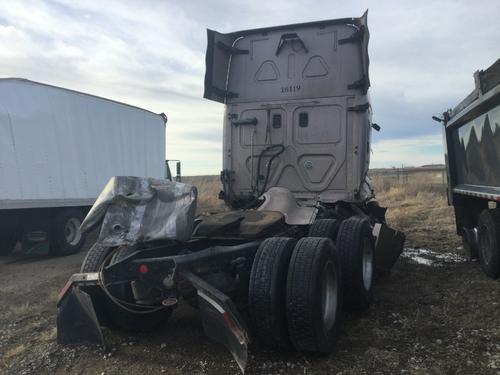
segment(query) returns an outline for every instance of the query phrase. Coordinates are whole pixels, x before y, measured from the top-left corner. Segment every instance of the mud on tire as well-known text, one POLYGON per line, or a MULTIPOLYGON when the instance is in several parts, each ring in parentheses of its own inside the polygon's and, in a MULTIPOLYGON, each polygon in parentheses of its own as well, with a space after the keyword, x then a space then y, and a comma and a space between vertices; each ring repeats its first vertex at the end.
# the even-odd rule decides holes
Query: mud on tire
POLYGON ((328 238, 306 237, 299 240, 293 252, 288 271, 286 297, 286 307, 288 330, 291 342, 296 350, 317 353, 329 353, 333 347, 336 338, 341 316, 342 294, 342 282, 339 262, 336 255, 333 242, 328 238))
POLYGON ((374 267, 375 263, 374 254, 374 246, 372 232, 370 224, 366 218, 358 216, 354 216, 343 221, 340 226, 336 241, 337 249, 341 264, 344 292, 344 304, 346 308, 353 310, 362 311, 368 309, 371 302, 374 276, 374 267))
POLYGON ((252 326, 255 331, 256 336, 262 343, 273 347, 286 348, 290 347, 286 322, 285 301, 287 275, 289 262, 295 245, 298 240, 291 238, 275 237, 264 240, 258 248, 252 267, 250 278, 249 293, 249 310, 252 326))

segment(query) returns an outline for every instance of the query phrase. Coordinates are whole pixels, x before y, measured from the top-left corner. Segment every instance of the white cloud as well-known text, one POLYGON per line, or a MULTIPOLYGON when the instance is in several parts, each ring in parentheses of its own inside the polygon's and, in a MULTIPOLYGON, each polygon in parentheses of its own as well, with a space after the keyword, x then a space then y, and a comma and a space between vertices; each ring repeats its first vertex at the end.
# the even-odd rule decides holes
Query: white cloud
POLYGON ((455 104, 473 88, 472 74, 476 69, 485 68, 498 57, 500 1, 494 0, 482 2, 481 6, 462 0, 403 2, 380 1, 334 2, 328 1, 311 3, 305 0, 254 1, 246 3, 222 0, 216 2, 196 1, 131 1, 117 0, 76 2, 71 0, 45 1, 36 0, 14 1, 5 0, 0 15, 0 75, 23 77, 112 98, 168 115, 167 136, 168 157, 183 160, 185 174, 218 173, 221 167, 222 105, 202 99, 206 27, 226 32, 243 29, 331 18, 359 16, 370 6, 369 22, 371 35, 370 48, 372 92, 376 119, 384 125, 383 140, 374 145, 376 152, 373 157, 374 163, 409 163, 417 157, 425 162, 440 158, 436 151, 433 155, 418 154, 416 146, 408 146, 426 135, 435 133, 435 126, 429 119, 432 112, 439 112, 455 104), (379 147, 382 143, 401 151, 389 153, 379 147))
POLYGON ((420 166, 430 164, 444 164, 442 135, 438 133, 436 134, 418 137, 381 140, 372 144, 371 166, 375 168, 377 167, 406 166, 420 166))

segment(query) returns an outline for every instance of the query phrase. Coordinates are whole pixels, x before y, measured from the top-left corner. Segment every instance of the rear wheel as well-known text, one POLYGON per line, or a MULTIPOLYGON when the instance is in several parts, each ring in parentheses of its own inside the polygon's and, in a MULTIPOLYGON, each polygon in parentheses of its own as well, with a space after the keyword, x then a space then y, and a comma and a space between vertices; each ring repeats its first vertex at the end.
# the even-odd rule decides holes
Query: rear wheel
POLYGON ((71 255, 77 253, 81 248, 85 241, 85 237, 81 231, 80 226, 83 220, 84 216, 80 210, 74 209, 64 209, 56 214, 52 224, 51 233, 50 253, 56 255, 71 255))
MULTIPOLYGON (((171 309, 163 309, 155 312, 145 313, 142 309, 133 307, 139 312, 132 312, 123 308, 111 300, 108 296, 104 296, 103 301, 103 308, 109 321, 119 328, 127 331, 131 331, 135 332, 152 330, 157 327, 169 317, 171 313, 171 309)), ((116 250, 113 248, 105 247, 96 243, 90 249, 81 267, 81 272, 96 272, 100 270, 103 263, 109 258, 116 259, 121 257, 121 252, 128 253, 128 248, 116 250), (113 255, 110 254, 114 251, 113 255)), ((126 300, 133 302, 131 299, 132 294, 130 282, 126 284, 114 285, 108 289, 113 296, 122 300, 126 300)))
POLYGON ((372 232, 369 221, 365 217, 354 216, 343 221, 340 226, 336 242, 338 252, 340 259, 342 271, 344 290, 345 290, 344 299, 347 308, 360 311, 367 309, 371 303, 374 274, 374 246, 372 232))
POLYGON ((339 263, 336 256, 333 242, 327 238, 307 237, 299 240, 295 248, 290 262, 287 279, 286 302, 287 324, 291 342, 296 350, 320 353, 329 353, 333 347, 337 335, 340 319, 342 300, 342 282, 339 263))
POLYGON ((329 238, 334 241, 335 241, 341 221, 334 219, 319 219, 314 221, 312 225, 310 226, 308 236, 311 237, 324 237, 329 238))
POLYGON ((298 242, 292 238, 282 238, 276 237, 264 240, 258 248, 252 267, 250 279, 249 292, 249 311, 255 333, 261 342, 276 347, 289 347, 289 341, 286 323, 285 303, 286 283, 289 262, 295 245, 298 242))
POLYGON ((479 214, 478 226, 479 260, 484 273, 494 279, 498 278, 500 274, 500 211, 491 209, 482 211, 480 215, 479 214))

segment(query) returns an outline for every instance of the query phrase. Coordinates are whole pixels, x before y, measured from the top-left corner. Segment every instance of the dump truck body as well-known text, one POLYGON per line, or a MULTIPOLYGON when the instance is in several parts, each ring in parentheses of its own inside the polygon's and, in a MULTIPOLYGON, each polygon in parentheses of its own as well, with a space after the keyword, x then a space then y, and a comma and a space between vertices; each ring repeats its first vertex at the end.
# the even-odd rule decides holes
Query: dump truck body
POLYGON ((449 203, 455 207, 457 233, 463 237, 465 245, 472 257, 481 256, 478 248, 480 244, 479 231, 481 224, 479 220, 482 212, 494 214, 498 210, 488 210, 490 202, 500 202, 500 60, 497 60, 494 64, 484 71, 475 72, 475 89, 456 107, 445 112, 441 120, 444 124, 443 131, 446 155, 445 155, 448 177, 448 193, 449 203))

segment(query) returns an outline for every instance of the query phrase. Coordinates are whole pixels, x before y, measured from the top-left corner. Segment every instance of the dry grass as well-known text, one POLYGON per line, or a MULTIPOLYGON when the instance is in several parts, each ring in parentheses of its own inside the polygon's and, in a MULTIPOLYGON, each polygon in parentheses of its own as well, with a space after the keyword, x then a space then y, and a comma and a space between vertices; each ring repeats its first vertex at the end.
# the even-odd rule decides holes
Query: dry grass
POLYGON ((21 354, 25 351, 27 347, 23 344, 21 344, 9 349, 5 354, 3 359, 5 360, 5 361, 21 354))
POLYGON ((198 206, 197 210, 199 213, 214 212, 219 212, 227 209, 223 201, 218 198, 219 193, 222 189, 222 185, 219 176, 209 175, 204 176, 189 176, 183 177, 183 182, 191 184, 197 187, 198 191, 198 206))
POLYGON ((376 193, 376 197, 380 204, 388 208, 387 217, 389 224, 405 232, 407 239, 407 246, 417 248, 421 247, 447 251, 456 250, 460 244, 460 240, 455 231, 455 224, 453 208, 447 205, 446 188, 443 182, 441 173, 431 172, 421 172, 402 178, 378 174, 372 176, 376 193))

